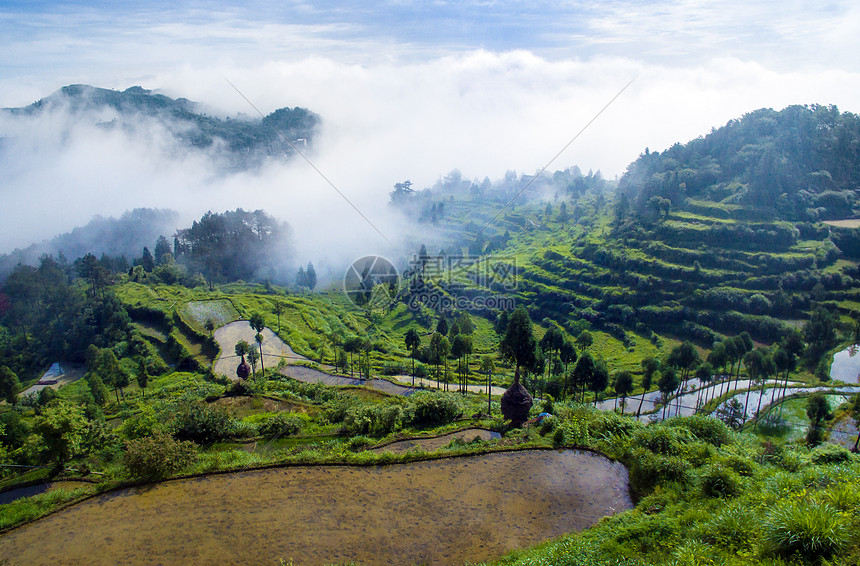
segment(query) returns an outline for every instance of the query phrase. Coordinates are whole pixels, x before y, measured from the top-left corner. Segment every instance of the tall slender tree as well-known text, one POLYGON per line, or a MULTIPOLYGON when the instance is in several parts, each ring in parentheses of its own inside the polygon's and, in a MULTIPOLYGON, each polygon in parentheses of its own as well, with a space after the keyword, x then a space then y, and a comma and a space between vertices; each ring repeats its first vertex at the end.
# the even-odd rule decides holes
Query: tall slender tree
POLYGON ((280 316, 284 313, 285 309, 284 304, 280 301, 275 300, 273 307, 273 313, 276 314, 277 319, 278 331, 279 335, 281 330, 280 325, 280 316))
POLYGON ((412 360, 412 385, 414 388, 415 382, 415 359, 418 353, 418 348, 420 345, 420 336, 418 332, 415 328, 410 328, 406 333, 404 340, 406 346, 409 352, 409 354, 412 360))
POLYGON ((487 390, 488 416, 491 416, 491 396, 492 378, 492 374, 495 368, 494 362, 492 357, 488 355, 482 356, 480 369, 487 375, 487 390))
POLYGON ((648 357, 641 360, 640 364, 643 370, 643 376, 642 383, 643 391, 639 406, 637 410, 637 418, 640 416, 643 403, 644 403, 644 398, 647 392, 651 387, 654 374, 658 371, 660 364, 658 360, 652 357, 648 357))
MULTIPOLYGON (((627 395, 633 390, 633 379, 632 374, 628 371, 624 370, 616 374, 613 385, 616 395, 621 397, 622 401, 621 406, 621 412, 624 413, 627 395)), ((617 402, 617 396, 616 398, 616 404, 617 402)))
POLYGON ((251 314, 249 321, 249 326, 253 328, 256 331, 255 340, 259 346, 261 370, 264 374, 265 372, 262 347, 263 339, 262 332, 265 327, 265 323, 262 314, 258 313, 251 314))

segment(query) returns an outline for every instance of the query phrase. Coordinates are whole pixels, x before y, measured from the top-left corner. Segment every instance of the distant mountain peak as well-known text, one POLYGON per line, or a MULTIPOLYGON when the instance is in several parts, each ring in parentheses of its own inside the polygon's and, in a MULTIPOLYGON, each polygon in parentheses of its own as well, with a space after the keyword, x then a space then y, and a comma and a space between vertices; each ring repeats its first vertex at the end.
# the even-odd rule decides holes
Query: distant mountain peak
POLYGON ((230 168, 246 168, 258 165, 268 157, 289 157, 294 151, 291 143, 302 139, 302 147, 311 144, 320 121, 319 116, 307 109, 286 107, 275 110, 264 119, 227 118, 223 119, 202 112, 198 104, 185 98, 172 98, 137 85, 120 91, 81 84, 66 85, 48 96, 25 107, 3 109, 8 113, 22 118, 37 117, 46 112, 67 112, 76 118, 75 122, 87 121, 104 128, 122 128, 134 135, 139 120, 154 120, 163 124, 179 143, 193 149, 209 149, 216 148, 230 168), (103 117, 107 110, 110 119, 103 117))

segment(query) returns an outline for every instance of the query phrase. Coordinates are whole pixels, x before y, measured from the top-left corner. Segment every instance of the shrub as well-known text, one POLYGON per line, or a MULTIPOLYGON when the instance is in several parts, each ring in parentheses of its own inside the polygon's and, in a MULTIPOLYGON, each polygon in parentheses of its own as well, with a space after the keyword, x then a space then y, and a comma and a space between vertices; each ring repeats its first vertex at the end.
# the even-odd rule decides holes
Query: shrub
POLYGON ((292 435, 298 433, 301 429, 304 421, 298 416, 293 414, 282 412, 284 413, 278 413, 267 419, 258 425, 259 432, 262 436, 269 437, 282 437, 292 435))
POLYGON ((659 484, 670 482, 686 483, 691 465, 681 458, 674 456, 662 456, 639 448, 633 452, 633 462, 630 468, 630 482, 635 491, 641 494, 647 493, 659 484))
POLYGON ((681 449, 681 443, 689 439, 689 433, 685 434, 685 430, 663 425, 651 425, 636 432, 633 438, 633 444, 646 448, 651 451, 656 453, 670 455, 680 454, 681 449))
POLYGON ((710 542, 731 550, 746 550, 751 548, 753 539, 758 531, 759 525, 759 519, 748 505, 737 503, 723 509, 716 514, 711 521, 702 526, 702 538, 710 542))
POLYGON ((668 424, 685 428, 691 432, 698 439, 707 442, 717 447, 727 444, 731 442, 731 432, 728 426, 723 422, 715 418, 702 415, 693 415, 693 416, 669 419, 668 424))
POLYGON ((231 437, 235 429, 234 420, 224 408, 211 406, 206 404, 189 402, 180 405, 174 419, 172 426, 173 436, 178 440, 189 440, 200 444, 211 443, 231 437))
POLYGON ((851 525, 849 519, 829 505, 801 502, 785 503, 777 507, 768 517, 765 523, 765 538, 775 554, 785 557, 798 556, 808 561, 813 561, 830 556, 847 547, 851 540, 851 525))
POLYGON ((347 413, 350 409, 358 404, 358 402, 355 397, 347 396, 340 396, 325 403, 324 420, 330 423, 334 424, 343 422, 347 413))
POLYGON ((757 465, 751 460, 742 456, 730 455, 724 458, 723 463, 735 472, 741 476, 750 477, 754 474, 757 465))
POLYGON ((436 426, 450 422, 461 416, 463 411, 462 402, 458 396, 452 394, 433 392, 421 392, 411 395, 410 399, 414 405, 414 414, 413 423, 420 426, 436 426))
POLYGON ((570 446, 574 445, 579 446, 583 446, 588 445, 590 438, 587 423, 584 419, 578 418, 573 418, 566 422, 560 423, 553 434, 553 443, 557 446, 565 445, 570 446))
POLYGON ((412 421, 414 417, 414 407, 409 403, 404 403, 399 398, 391 402, 380 404, 363 404, 352 407, 346 411, 343 421, 345 431, 351 434, 370 434, 382 436, 401 429, 407 423, 412 421))
POLYGON ((738 476, 734 471, 719 464, 706 467, 700 478, 700 487, 703 494, 708 497, 733 497, 739 494, 742 486, 738 476))
POLYGON ((627 437, 641 427, 640 423, 629 416, 613 412, 596 411, 591 413, 588 426, 590 436, 594 438, 607 438, 614 436, 627 437))
POLYGON ((558 419, 551 415, 546 417, 541 420, 539 428, 539 433, 541 436, 545 436, 556 429, 558 424, 558 419))
POLYGON ((848 450, 841 446, 830 444, 818 447, 812 451, 811 458, 814 463, 819 464, 839 463, 848 461, 851 459, 851 455, 848 450))
POLYGON ((126 442, 126 450, 123 456, 123 465, 130 476, 148 479, 160 479, 177 472, 193 463, 196 458, 196 451, 193 443, 186 441, 177 441, 162 432, 157 432, 151 436, 129 441, 126 442))
POLYGON ((123 422, 120 428, 125 437, 133 440, 151 435, 159 426, 160 422, 151 405, 142 405, 139 413, 130 417, 123 422))
POLYGON ((402 364, 395 362, 386 362, 382 369, 382 374, 389 376, 398 375, 406 373, 402 364))

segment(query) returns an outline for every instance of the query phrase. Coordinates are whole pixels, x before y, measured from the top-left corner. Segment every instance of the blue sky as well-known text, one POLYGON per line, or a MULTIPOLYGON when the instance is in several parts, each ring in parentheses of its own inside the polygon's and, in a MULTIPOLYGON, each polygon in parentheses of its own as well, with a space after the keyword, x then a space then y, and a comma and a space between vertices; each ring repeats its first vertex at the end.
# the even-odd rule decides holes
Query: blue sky
MULTIPOLYGON (((820 2, 727 0, 633 1, 419 1, 357 2, 256 1, 239 5, 223 2, 51 2, 7 0, 0 5, 0 107, 25 106, 67 84, 84 83, 121 90, 136 85, 205 103, 213 113, 254 113, 225 81, 227 77, 264 112, 285 106, 306 106, 324 117, 313 158, 340 187, 365 207, 381 207, 393 183, 408 178, 423 188, 457 167, 467 178, 500 178, 506 171, 533 172, 542 167, 634 76, 637 80, 550 168, 577 165, 616 177, 645 147, 658 150, 693 138, 757 108, 813 103, 836 104, 841 109, 860 113, 860 4, 846 0, 820 2)), ((48 164, 36 160, 31 170, 18 164, 0 187, 0 196, 25 218, 29 200, 10 201, 16 191, 62 179, 64 190, 79 190, 81 210, 38 211, 61 228, 71 228, 91 213, 118 214, 131 206, 174 206, 194 215, 209 208, 252 207, 245 195, 236 196, 243 179, 212 179, 205 164, 142 158, 134 143, 105 143, 90 131, 48 164)), ((337 205, 311 172, 292 167, 255 178, 262 205, 308 231, 319 225, 317 213, 295 214, 294 207, 321 214, 337 205)), ((0 225, 13 220, 0 213, 0 225)), ((13 233, 0 229, 0 240, 13 233)))

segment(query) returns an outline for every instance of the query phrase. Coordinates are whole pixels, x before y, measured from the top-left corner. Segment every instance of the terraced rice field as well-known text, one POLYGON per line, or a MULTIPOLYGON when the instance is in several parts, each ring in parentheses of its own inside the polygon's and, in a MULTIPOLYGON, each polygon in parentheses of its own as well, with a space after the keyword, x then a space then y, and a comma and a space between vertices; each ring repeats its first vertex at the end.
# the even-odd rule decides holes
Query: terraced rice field
POLYGON ((272 564, 291 559, 296 566, 356 562, 368 565, 451 564, 481 561, 569 532, 588 528, 604 517, 632 508, 626 468, 592 452, 547 450, 494 453, 487 455, 372 467, 328 466, 302 466, 223 474, 119 490, 89 500, 0 536, 0 557, 15 557, 14 564, 272 564))

